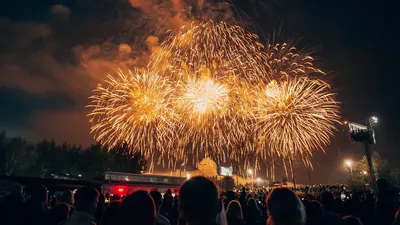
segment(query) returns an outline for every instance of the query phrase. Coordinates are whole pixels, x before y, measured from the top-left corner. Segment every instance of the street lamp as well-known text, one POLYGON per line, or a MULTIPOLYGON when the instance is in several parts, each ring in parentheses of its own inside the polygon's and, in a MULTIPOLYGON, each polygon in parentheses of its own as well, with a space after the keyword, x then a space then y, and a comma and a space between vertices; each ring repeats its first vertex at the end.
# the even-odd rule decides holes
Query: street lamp
POLYGON ((188 173, 187 176, 187 180, 189 180, 191 176, 192 175, 188 173))
POLYGON ((251 169, 249 169, 248 172, 251 176, 252 178, 251 177, 252 181, 251 179, 252 188, 253 190, 254 186, 254 177, 253 170, 251 169))
POLYGON ((363 171, 363 174, 366 175, 367 175, 367 171, 363 171))
POLYGON ((352 164, 353 166, 353 161, 349 159, 345 161, 346 166, 350 169, 351 175, 353 173, 352 164))
POLYGON ((258 187, 260 187, 260 183, 262 182, 261 178, 257 178, 258 187))

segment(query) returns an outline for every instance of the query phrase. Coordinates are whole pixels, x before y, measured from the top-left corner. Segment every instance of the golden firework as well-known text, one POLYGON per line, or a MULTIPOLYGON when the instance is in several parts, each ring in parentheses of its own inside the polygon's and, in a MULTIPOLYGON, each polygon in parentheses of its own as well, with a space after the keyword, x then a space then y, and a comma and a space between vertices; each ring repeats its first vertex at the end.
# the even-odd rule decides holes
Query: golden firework
POLYGON ((97 141, 112 148, 123 144, 127 144, 132 152, 139 152, 146 157, 150 157, 156 152, 163 152, 171 147, 174 141, 175 131, 175 116, 172 109, 171 100, 171 96, 173 89, 170 83, 167 79, 151 73, 139 73, 138 71, 126 73, 120 71, 116 77, 109 75, 106 81, 106 87, 98 86, 94 91, 94 95, 90 97, 93 103, 87 107, 92 108, 92 112, 88 115, 91 119, 92 124, 91 131, 97 141))
POLYGON ((228 85, 222 83, 207 77, 201 78, 189 78, 185 81, 180 82, 177 87, 177 92, 175 101, 176 111, 180 117, 180 122, 182 126, 179 133, 181 141, 185 142, 183 146, 189 151, 194 154, 195 158, 207 156, 211 156, 215 159, 226 160, 226 150, 236 143, 235 134, 241 130, 235 119, 236 114, 231 105, 232 104, 230 100, 231 90, 228 85))
POLYGON ((152 55, 152 59, 149 65, 151 69, 167 76, 172 77, 178 80, 185 79, 190 75, 200 77, 206 75, 221 82, 229 81, 233 77, 238 77, 251 82, 255 82, 268 80, 269 75, 265 65, 266 59, 263 50, 263 45, 259 43, 257 35, 246 32, 239 26, 232 26, 223 22, 217 23, 211 21, 195 25, 194 22, 189 29, 183 28, 181 33, 175 36, 171 36, 168 40, 162 43, 161 48, 152 55))
POLYGON ((288 77, 305 76, 309 77, 309 76, 314 74, 319 75, 326 75, 323 71, 314 66, 314 58, 306 51, 297 51, 296 47, 290 45, 286 43, 280 44, 271 44, 267 44, 264 50, 266 59, 268 74, 275 79, 284 79, 288 77))
POLYGON ((263 154, 271 156, 278 156, 284 159, 291 159, 294 157, 301 157, 306 164, 311 166, 309 158, 315 150, 323 150, 325 146, 330 143, 330 137, 335 129, 335 123, 340 121, 339 106, 335 99, 330 87, 326 82, 317 79, 313 80, 305 77, 289 78, 280 82, 272 81, 267 85, 257 90, 257 105, 254 109, 256 118, 255 134, 258 135, 261 148, 263 154))

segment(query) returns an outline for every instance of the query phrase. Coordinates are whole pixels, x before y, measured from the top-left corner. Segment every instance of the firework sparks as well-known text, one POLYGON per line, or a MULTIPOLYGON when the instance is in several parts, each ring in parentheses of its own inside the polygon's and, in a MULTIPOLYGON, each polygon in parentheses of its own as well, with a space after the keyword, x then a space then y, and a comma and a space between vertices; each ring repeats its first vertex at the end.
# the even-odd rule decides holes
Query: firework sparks
POLYGON ((174 117, 172 109, 170 96, 173 90, 168 80, 155 74, 148 73, 130 72, 126 74, 120 71, 117 77, 109 75, 106 81, 107 87, 98 86, 94 91, 94 95, 90 97, 92 100, 92 105, 88 105, 93 110, 89 115, 92 122, 91 133, 93 133, 96 140, 110 147, 111 148, 122 144, 126 144, 130 147, 131 151, 138 152, 147 157, 150 157, 157 150, 161 152, 171 146, 174 133, 174 117))
POLYGON ((273 44, 268 44, 265 49, 265 55, 268 66, 266 67, 270 76, 276 79, 284 79, 288 77, 302 76, 306 76, 308 77, 312 74, 326 75, 323 71, 315 67, 313 63, 314 59, 308 52, 304 51, 297 51, 297 49, 289 44, 283 43, 284 44, 279 44, 271 45, 273 44))
POLYGON ((230 99, 231 90, 228 85, 219 82, 207 77, 202 78, 190 78, 186 81, 179 84, 177 88, 176 109, 181 118, 182 128, 180 134, 181 139, 187 144, 191 144, 196 157, 207 155, 217 159, 225 160, 225 152, 226 148, 230 147, 236 142, 235 137, 235 133, 242 131, 235 119, 236 115, 230 99))
POLYGON ((305 77, 293 78, 280 83, 273 81, 265 87, 257 92, 257 105, 255 109, 257 124, 254 132, 260 137, 259 141, 265 154, 272 156, 277 156, 286 159, 299 155, 307 165, 310 165, 309 158, 314 150, 323 150, 324 146, 328 145, 335 129, 334 125, 339 119, 339 109, 338 102, 336 102, 328 84, 320 80, 312 80, 305 77))
POLYGON ((172 76, 176 79, 186 79, 188 75, 196 75, 200 77, 206 74, 216 80, 224 82, 234 77, 239 77, 251 82, 257 82, 261 80, 268 80, 268 75, 265 65, 266 58, 263 52, 263 45, 259 43, 257 35, 246 32, 238 26, 231 26, 223 22, 217 23, 211 21, 197 25, 193 25, 190 29, 170 38, 162 44, 161 48, 153 54, 152 59, 149 66, 155 71, 159 71, 160 74, 165 74, 172 76))
POLYGON ((312 78, 314 74, 322 75, 326 74, 314 66, 312 57, 304 52, 296 53, 296 49, 286 44, 278 45, 269 45, 265 48, 259 43, 256 35, 246 32, 240 27, 210 21, 193 26, 189 29, 171 37, 155 50, 148 67, 151 72, 119 73, 116 78, 109 76, 106 82, 108 86, 96 88, 92 97, 91 130, 96 140, 111 147, 126 143, 132 151, 140 153, 153 161, 156 154, 166 157, 169 167, 178 161, 186 162, 191 154, 194 163, 203 157, 210 157, 217 161, 225 161, 243 162, 243 167, 257 169, 262 163, 273 162, 276 156, 285 159, 302 158, 306 165, 311 165, 309 160, 314 150, 322 150, 329 142, 339 118, 339 107, 328 84, 318 79, 312 78))

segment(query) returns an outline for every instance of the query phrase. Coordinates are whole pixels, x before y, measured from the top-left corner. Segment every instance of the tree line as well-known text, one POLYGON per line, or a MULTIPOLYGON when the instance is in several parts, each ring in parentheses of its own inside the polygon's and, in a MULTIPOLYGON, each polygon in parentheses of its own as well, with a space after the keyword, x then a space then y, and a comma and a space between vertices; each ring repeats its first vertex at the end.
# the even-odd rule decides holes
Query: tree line
POLYGON ((100 144, 94 144, 84 148, 82 146, 66 143, 58 144, 53 140, 43 140, 39 142, 31 142, 21 137, 10 137, 4 132, 0 132, 0 175, 17 176, 42 177, 49 177, 53 174, 68 176, 94 177, 102 174, 108 170, 121 172, 138 173, 145 169, 146 161, 138 154, 129 153, 129 149, 127 145, 123 145, 109 150, 107 147, 100 144))

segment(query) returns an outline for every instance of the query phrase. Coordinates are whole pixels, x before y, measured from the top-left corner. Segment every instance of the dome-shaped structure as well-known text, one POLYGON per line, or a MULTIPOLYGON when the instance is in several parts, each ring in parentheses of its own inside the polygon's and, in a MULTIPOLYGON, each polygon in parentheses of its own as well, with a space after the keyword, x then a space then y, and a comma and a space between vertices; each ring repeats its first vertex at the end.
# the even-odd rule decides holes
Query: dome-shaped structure
POLYGON ((201 175, 208 177, 213 177, 217 176, 218 167, 217 163, 210 158, 207 157, 207 158, 202 159, 200 162, 197 166, 198 174, 201 175))

